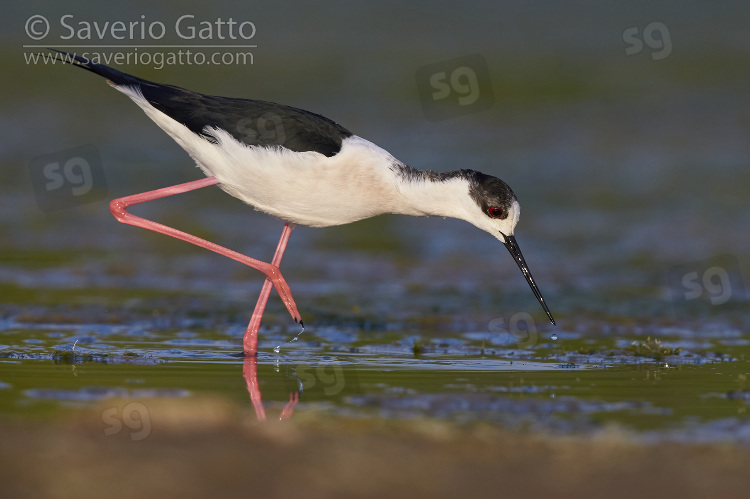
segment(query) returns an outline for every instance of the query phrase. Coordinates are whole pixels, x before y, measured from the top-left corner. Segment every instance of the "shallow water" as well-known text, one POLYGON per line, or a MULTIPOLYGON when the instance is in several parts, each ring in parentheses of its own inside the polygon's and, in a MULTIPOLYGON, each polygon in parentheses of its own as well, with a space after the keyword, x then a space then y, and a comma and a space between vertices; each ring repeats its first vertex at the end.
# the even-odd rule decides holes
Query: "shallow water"
MULTIPOLYGON (((309 327, 295 343, 285 343, 295 334, 282 328, 263 331, 258 359, 241 358, 242 327, 206 328, 212 318, 185 319, 186 327, 157 326, 144 320, 139 326, 117 323, 118 307, 108 309, 110 323, 34 323, 29 316, 3 322, 0 370, 2 410, 7 416, 42 417, 105 404, 107 399, 132 401, 146 415, 151 400, 179 397, 221 396, 255 411, 259 420, 285 414, 291 417, 308 411, 336 416, 397 419, 423 417, 466 423, 486 420, 508 428, 586 434, 616 424, 646 442, 667 440, 750 442, 750 433, 746 413, 746 355, 750 354, 750 340, 738 330, 729 329, 702 334, 675 328, 661 328, 660 342, 630 334, 588 334, 558 329, 556 342, 546 333, 522 337, 506 332, 466 331, 460 326, 445 325, 435 337, 417 329, 406 331, 403 324, 378 324, 372 327, 309 327), (298 402, 285 410, 291 397, 298 397, 298 402), (248 387, 258 385, 258 394, 248 387), (280 354, 272 351, 280 343, 280 354)), ((82 306, 72 317, 96 313, 82 306)))
MULTIPOLYGON (((368 420, 430 418, 464 425, 487 422, 503 428, 587 435, 616 425, 639 442, 750 442, 747 411, 750 344, 748 174, 750 107, 745 90, 747 77, 746 11, 710 11, 719 32, 707 30, 703 10, 661 5, 673 36, 674 54, 663 61, 623 54, 622 31, 658 18, 652 10, 586 12, 596 20, 581 31, 581 19, 523 9, 493 13, 469 9, 455 20, 459 29, 430 35, 437 10, 428 7, 409 11, 422 24, 354 9, 353 14, 393 35, 392 46, 323 15, 349 43, 320 67, 309 67, 325 53, 301 14, 275 22, 267 11, 265 27, 276 35, 259 47, 258 64, 244 76, 274 76, 252 80, 258 97, 297 105, 326 114, 381 145, 412 166, 440 170, 472 168, 500 176, 512 186, 524 208, 516 236, 534 276, 559 325, 552 328, 503 245, 468 224, 452 220, 383 217, 329 230, 295 229, 282 267, 307 327, 296 342, 288 343, 299 331, 273 293, 263 323, 258 360, 241 358, 242 336, 262 281, 255 271, 182 243, 115 223, 106 206, 111 198, 199 178, 189 159, 134 106, 86 74, 62 73, 49 85, 49 68, 20 68, 16 53, 4 56, 20 81, 0 125, 7 139, 0 150, 0 416, 9 419, 60 418, 102 405, 101 430, 106 433, 121 413, 126 430, 139 437, 154 402, 215 396, 241 405, 261 419, 315 414, 368 420), (415 72, 426 64, 480 51, 489 62, 496 102, 490 110, 436 122, 426 120, 414 87, 415 72), (92 143, 101 155, 108 193, 100 199, 65 209, 46 210, 27 179, 33 157, 92 143), (394 45, 404 57, 390 57, 394 45), (82 106, 85 98, 103 104, 82 106)), ((254 257, 270 259, 282 223, 256 213, 213 188, 133 209, 138 213, 197 234, 254 257)), ((215 73, 182 67, 157 71, 141 67, 143 76, 212 93, 248 95, 247 82, 229 67, 215 73)))

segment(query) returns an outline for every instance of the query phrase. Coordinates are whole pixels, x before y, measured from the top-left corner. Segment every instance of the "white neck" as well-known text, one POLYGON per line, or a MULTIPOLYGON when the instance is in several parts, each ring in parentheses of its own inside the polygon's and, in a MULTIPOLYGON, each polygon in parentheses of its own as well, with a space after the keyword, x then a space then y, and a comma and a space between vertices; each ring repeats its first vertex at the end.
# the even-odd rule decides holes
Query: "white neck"
POLYGON ((455 177, 443 180, 426 175, 422 177, 406 178, 398 182, 398 189, 403 198, 403 202, 396 213, 414 216, 437 216, 470 220, 472 213, 471 209, 476 209, 476 205, 469 195, 469 186, 467 180, 461 177, 455 177))

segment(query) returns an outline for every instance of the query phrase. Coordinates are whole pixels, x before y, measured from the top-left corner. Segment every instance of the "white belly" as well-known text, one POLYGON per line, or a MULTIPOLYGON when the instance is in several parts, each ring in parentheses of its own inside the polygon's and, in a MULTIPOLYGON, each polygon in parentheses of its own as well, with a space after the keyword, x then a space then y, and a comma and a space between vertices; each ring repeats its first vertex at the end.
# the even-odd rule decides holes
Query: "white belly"
POLYGON ((265 212, 296 224, 318 227, 341 225, 392 211, 399 197, 395 181, 395 174, 390 168, 394 160, 390 154, 364 139, 354 136, 344 140, 341 151, 331 158, 315 152, 299 153, 280 148, 248 147, 238 142, 225 132, 218 132, 219 145, 210 145, 221 149, 221 158, 195 158, 207 174, 216 176, 226 192, 265 212))
POLYGON ((222 130, 214 132, 219 144, 213 144, 203 139, 188 151, 205 173, 217 177, 223 190, 262 211, 296 224, 318 227, 341 225, 392 211, 398 201, 395 174, 390 168, 395 159, 386 151, 359 137, 353 136, 344 140, 341 151, 331 158, 315 152, 300 153, 281 148, 252 147, 244 145, 222 130))

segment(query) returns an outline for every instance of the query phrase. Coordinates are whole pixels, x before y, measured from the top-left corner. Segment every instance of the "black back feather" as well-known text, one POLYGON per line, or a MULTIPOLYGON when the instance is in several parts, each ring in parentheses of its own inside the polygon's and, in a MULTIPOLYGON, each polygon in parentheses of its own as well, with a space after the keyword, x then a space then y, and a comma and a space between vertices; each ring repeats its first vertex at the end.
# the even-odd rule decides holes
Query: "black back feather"
POLYGON ((202 94, 171 85, 160 84, 139 78, 73 54, 57 51, 65 56, 62 60, 104 77, 116 85, 138 87, 145 98, 155 108, 188 128, 208 141, 216 141, 211 132, 212 127, 222 129, 244 144, 256 146, 279 146, 298 152, 315 151, 329 157, 338 153, 345 138, 350 137, 352 133, 337 123, 321 115, 289 106, 258 100, 212 96, 202 94))

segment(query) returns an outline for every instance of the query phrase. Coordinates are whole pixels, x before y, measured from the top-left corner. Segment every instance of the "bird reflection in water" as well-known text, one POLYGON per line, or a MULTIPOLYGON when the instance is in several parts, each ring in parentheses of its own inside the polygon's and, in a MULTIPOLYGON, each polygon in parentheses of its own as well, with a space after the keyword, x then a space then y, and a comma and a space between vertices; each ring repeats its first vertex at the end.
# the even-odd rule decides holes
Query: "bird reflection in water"
MULTIPOLYGON (((257 368, 257 356, 246 356, 243 363, 243 376, 246 382, 248 392, 254 408, 258 421, 265 421, 267 418, 263 404, 261 391, 258 379, 257 368)), ((299 394, 302 388, 300 382, 300 390, 290 393, 288 402, 281 411, 278 418, 280 420, 288 419, 293 413, 295 407, 299 400, 299 394)))

